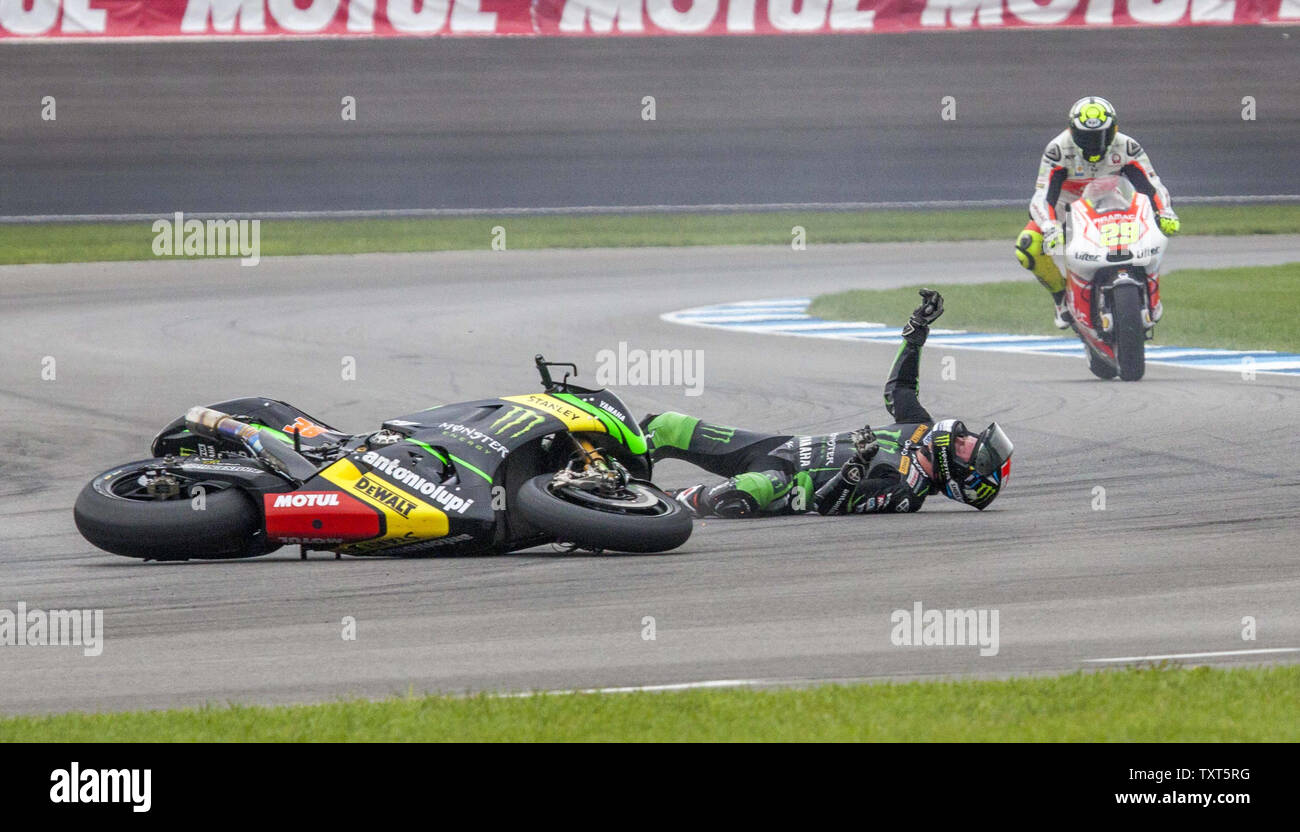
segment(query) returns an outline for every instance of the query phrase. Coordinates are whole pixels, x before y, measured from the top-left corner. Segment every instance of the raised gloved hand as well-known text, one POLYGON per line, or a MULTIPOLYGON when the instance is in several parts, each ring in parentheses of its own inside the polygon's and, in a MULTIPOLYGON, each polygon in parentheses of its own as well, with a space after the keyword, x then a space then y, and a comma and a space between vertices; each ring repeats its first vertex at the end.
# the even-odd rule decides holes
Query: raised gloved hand
POLYGON ((1158 220, 1161 231, 1167 236, 1173 236, 1180 232, 1180 220, 1172 210, 1168 210, 1160 213, 1158 220))
POLYGON ((1045 254, 1052 255, 1058 253, 1064 241, 1064 233, 1062 228, 1058 223, 1053 223, 1044 227, 1042 232, 1043 240, 1043 250, 1045 254))
POLYGON ((902 334, 905 340, 914 345, 918 346, 924 343, 930 325, 943 314, 943 298, 936 290, 922 289, 918 292, 922 298, 922 303, 913 312, 908 322, 903 329, 902 334))

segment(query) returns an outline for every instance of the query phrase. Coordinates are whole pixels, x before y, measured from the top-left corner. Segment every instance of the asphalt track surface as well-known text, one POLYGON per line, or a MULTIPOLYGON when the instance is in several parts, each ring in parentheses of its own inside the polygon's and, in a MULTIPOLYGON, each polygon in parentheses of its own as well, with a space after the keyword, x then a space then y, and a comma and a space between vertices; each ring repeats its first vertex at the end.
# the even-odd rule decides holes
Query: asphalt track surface
POLYGON ((0 55, 0 215, 633 205, 1028 199, 1042 147, 1064 124, 1064 112, 1079 95, 1101 92, 1115 101, 1123 128, 1144 143, 1174 196, 1257 195, 1300 192, 1300 95, 1297 27, 1189 27, 1164 30, 927 33, 892 35, 789 37, 468 39, 214 43, 4 44, 0 55), (57 121, 41 121, 41 99, 56 96, 57 121), (357 121, 339 118, 344 95, 357 98, 357 121), (943 96, 956 99, 957 120, 939 118, 943 96), (642 121, 642 98, 656 97, 656 120, 642 121), (1256 99, 1257 119, 1242 120, 1243 96, 1256 99))
MULTIPOLYGON (((775 338, 668 324, 660 313, 716 302, 912 282, 920 261, 953 281, 1022 277, 1002 242, 914 245, 499 252, 268 258, 254 269, 226 260, 0 267, 0 383, 7 450, 0 459, 0 608, 103 608, 106 632, 103 655, 86 658, 77 647, 0 647, 0 712, 157 707, 228 701, 274 703, 426 691, 500 691, 673 684, 732 679, 780 682, 1066 672, 1100 658, 1300 646, 1300 477, 1295 468, 1300 379, 1152 367, 1141 383, 1097 382, 1079 359, 955 352, 956 379, 942 380, 943 351, 928 350, 922 363, 921 396, 934 413, 1001 422, 1017 444, 1008 492, 983 514, 934 497, 918 515, 702 522, 681 550, 658 556, 573 556, 542 549, 492 558, 299 560, 293 548, 246 562, 146 564, 93 550, 75 531, 70 507, 86 480, 116 463, 145 456, 152 433, 189 406, 244 394, 278 396, 345 430, 369 430, 385 418, 437 403, 535 390, 532 354, 579 362, 589 380, 598 349, 703 349, 703 396, 689 397, 681 387, 632 387, 621 391, 634 411, 687 410, 714 421, 782 432, 815 432, 886 420, 880 396, 892 345, 775 338), (983 658, 975 647, 897 647, 890 643, 891 613, 919 602, 929 609, 998 609, 1001 650, 983 658), (356 356, 358 379, 339 379, 343 355, 356 356), (357 619, 358 641, 341 639, 343 617, 357 619), (42 357, 56 358, 56 380, 41 381, 42 357), (1257 641, 1240 637, 1246 615, 1258 621, 1257 641), (645 616, 655 617, 656 640, 641 638, 645 616), (1093 510, 1098 485, 1106 489, 1106 510, 1093 510)), ((1298 243, 1293 237, 1256 240, 1180 239, 1169 266, 1277 261, 1298 243)), ((693 482, 692 468, 668 462, 657 476, 668 487, 693 482)), ((1226 663, 1295 661, 1298 653, 1210 659, 1226 663)))

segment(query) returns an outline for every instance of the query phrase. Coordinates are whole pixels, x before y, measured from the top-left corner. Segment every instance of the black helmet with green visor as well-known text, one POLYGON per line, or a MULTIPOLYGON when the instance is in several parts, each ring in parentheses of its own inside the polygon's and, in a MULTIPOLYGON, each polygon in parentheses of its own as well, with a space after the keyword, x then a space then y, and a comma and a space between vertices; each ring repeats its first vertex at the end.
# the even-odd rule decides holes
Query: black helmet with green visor
POLYGON ((1106 99, 1095 96, 1087 96, 1077 101, 1071 108, 1069 116, 1069 128, 1072 140, 1079 149, 1086 161, 1093 163, 1101 161, 1106 151, 1117 135, 1117 118, 1114 108, 1106 99))
POLYGON ((995 421, 977 436, 970 432, 961 420, 949 419, 937 422, 921 441, 922 447, 928 447, 933 465, 933 478, 948 497, 983 511, 997 496, 1009 477, 1013 444, 995 421))

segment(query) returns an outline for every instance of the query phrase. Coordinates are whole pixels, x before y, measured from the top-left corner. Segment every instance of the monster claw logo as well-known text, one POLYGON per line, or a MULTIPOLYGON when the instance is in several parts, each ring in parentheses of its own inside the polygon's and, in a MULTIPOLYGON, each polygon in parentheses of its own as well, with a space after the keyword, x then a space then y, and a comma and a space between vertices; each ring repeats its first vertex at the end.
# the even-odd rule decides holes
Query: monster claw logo
POLYGON ((520 406, 511 406, 507 412, 492 423, 493 433, 498 435, 513 427, 519 427, 516 431, 510 434, 509 438, 517 437, 525 433, 543 422, 545 418, 543 414, 520 406))
POLYGON ((729 443, 734 436, 735 428, 730 428, 705 424, 701 424, 698 429, 701 438, 716 441, 724 444, 729 443))

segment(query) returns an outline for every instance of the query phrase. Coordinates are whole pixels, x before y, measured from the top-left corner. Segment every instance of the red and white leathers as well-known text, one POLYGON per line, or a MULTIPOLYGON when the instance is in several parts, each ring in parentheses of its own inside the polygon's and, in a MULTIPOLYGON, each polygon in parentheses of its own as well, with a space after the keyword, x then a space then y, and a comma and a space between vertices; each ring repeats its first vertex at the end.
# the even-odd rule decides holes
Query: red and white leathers
POLYGON ((1059 221, 1058 206, 1073 204, 1087 185, 1097 178, 1120 175, 1127 177, 1136 190, 1150 197, 1157 215, 1171 216, 1172 208, 1169 193, 1156 174, 1146 153, 1137 141, 1120 132, 1097 163, 1086 162, 1071 138, 1069 130, 1063 130, 1045 148, 1029 210, 1032 221, 1042 230, 1059 221))
POLYGON ((1126 177, 1137 191, 1149 197, 1166 233, 1178 230, 1177 216, 1173 211, 1169 194, 1154 170, 1148 156, 1137 141, 1119 132, 1097 162, 1088 162, 1072 139, 1068 129, 1058 134, 1045 148, 1029 210, 1030 220, 1017 238, 1016 255, 1021 265, 1032 272, 1042 285, 1051 292, 1056 303, 1056 323, 1061 329, 1068 326, 1068 313, 1064 312, 1065 279, 1050 255, 1063 240, 1064 207, 1076 201, 1089 183, 1098 178, 1117 175, 1126 177))

